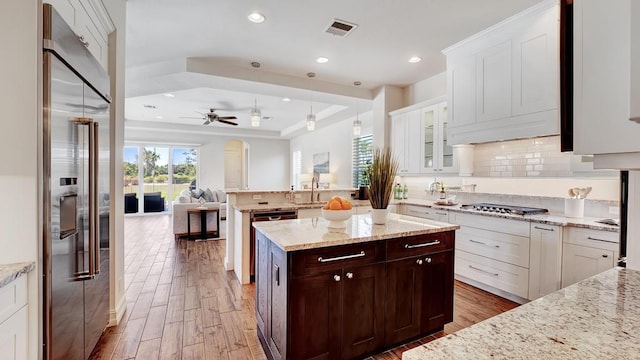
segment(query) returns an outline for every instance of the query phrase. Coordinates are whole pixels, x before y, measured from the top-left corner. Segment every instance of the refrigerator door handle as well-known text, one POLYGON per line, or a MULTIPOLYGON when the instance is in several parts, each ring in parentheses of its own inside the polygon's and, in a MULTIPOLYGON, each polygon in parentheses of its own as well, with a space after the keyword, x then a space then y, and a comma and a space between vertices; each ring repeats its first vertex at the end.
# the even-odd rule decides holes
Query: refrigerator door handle
POLYGON ((96 201, 97 197, 96 190, 97 183, 96 179, 97 169, 97 164, 95 160, 97 157, 96 153, 97 145, 96 131, 93 118, 84 117, 78 117, 73 119, 78 125, 86 125, 88 128, 88 148, 89 152, 88 157, 88 205, 89 233, 88 250, 89 264, 88 274, 77 278, 80 280, 94 279, 96 272, 96 251, 95 247, 96 243, 96 201))
POLYGON ((90 160, 93 165, 90 181, 92 183, 93 191, 93 195, 91 199, 93 210, 92 224, 94 229, 93 234, 94 268, 93 274, 95 275, 100 273, 100 254, 99 231, 98 183, 99 165, 99 122, 93 122, 90 126, 90 130, 92 133, 90 136, 90 144, 92 151, 90 155, 91 159, 90 160))

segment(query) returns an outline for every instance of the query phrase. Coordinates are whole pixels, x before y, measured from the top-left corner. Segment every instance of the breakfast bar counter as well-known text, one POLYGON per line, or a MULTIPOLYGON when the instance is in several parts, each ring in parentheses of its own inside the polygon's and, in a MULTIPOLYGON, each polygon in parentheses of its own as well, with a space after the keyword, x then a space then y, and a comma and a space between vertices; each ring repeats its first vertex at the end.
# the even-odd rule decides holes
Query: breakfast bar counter
POLYGON ((429 343, 407 351, 403 355, 403 360, 441 359, 637 359, 640 355, 640 272, 623 268, 614 268, 509 311, 429 343))

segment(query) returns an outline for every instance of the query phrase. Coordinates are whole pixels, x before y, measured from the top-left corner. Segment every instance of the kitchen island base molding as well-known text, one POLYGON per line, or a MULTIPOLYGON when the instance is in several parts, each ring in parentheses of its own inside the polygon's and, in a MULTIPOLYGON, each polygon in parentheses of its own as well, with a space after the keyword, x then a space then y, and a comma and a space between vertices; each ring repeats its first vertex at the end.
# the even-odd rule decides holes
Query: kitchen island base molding
POLYGON ((455 232, 451 230, 441 232, 386 238, 381 240, 291 251, 285 251, 278 246, 277 241, 269 238, 256 225, 256 304, 257 334, 268 359, 360 359, 442 330, 445 324, 453 320, 453 255, 455 232))

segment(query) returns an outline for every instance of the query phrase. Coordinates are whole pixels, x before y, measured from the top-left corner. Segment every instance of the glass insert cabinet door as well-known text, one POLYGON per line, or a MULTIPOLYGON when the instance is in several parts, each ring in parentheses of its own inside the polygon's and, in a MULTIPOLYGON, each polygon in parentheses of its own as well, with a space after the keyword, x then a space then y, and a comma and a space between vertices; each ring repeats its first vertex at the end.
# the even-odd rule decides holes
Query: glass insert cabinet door
POLYGON ((453 147, 447 141, 447 103, 443 102, 422 108, 422 123, 423 127, 422 134, 423 141, 422 158, 422 167, 421 172, 426 173, 456 173, 454 155, 453 147))
POLYGON ((435 133, 435 123, 437 112, 438 107, 437 106, 432 106, 423 110, 424 143, 423 168, 424 170, 431 171, 435 170, 435 146, 436 142, 435 133))
POLYGON ((447 125, 448 125, 447 118, 447 112, 448 108, 446 104, 441 104, 440 107, 441 111, 440 112, 441 133, 442 155, 442 169, 449 169, 453 168, 454 164, 453 153, 453 147, 448 143, 447 138, 447 134, 448 130, 447 125))

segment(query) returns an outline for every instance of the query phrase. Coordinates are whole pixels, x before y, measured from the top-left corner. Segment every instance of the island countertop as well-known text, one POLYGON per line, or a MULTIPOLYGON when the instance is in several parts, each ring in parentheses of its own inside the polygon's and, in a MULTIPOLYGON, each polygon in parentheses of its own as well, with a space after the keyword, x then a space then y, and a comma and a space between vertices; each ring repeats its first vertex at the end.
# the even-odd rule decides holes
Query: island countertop
POLYGON ((327 228, 328 221, 323 218, 311 218, 266 222, 254 222, 253 226, 267 237, 277 246, 285 251, 292 251, 325 247, 389 239, 407 236, 428 234, 456 230, 460 226, 431 220, 396 214, 389 214, 386 225, 372 225, 371 214, 353 215, 346 223, 346 227, 341 229, 327 228))
POLYGON ((403 360, 436 359, 637 359, 640 353, 640 272, 623 268, 614 268, 509 311, 442 338, 403 353, 403 360))

